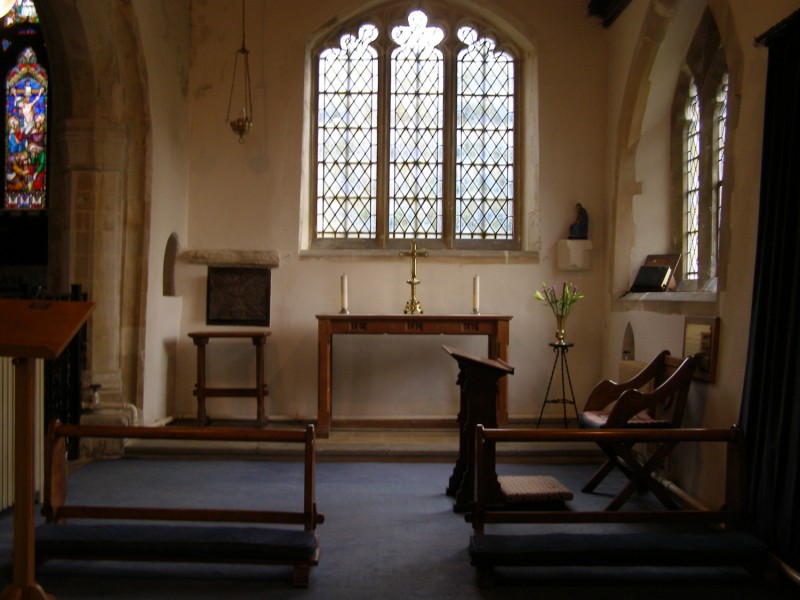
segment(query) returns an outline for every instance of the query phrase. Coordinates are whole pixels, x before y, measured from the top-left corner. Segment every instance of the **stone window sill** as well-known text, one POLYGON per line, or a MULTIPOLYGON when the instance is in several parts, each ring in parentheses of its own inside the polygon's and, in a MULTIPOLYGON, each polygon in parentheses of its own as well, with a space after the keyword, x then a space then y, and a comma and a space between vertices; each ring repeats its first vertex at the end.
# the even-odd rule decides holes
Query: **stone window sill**
POLYGON ((618 299, 624 302, 693 302, 712 303, 717 301, 717 293, 709 291, 682 292, 678 291, 666 291, 662 292, 626 293, 618 299))
MULTIPOLYGON (((421 248, 428 252, 427 260, 432 260, 436 262, 476 262, 512 264, 517 263, 539 263, 539 253, 535 251, 439 249, 424 248, 424 242, 418 242, 421 248)), ((299 252, 300 259, 335 259, 342 260, 371 259, 383 259, 397 257, 402 249, 306 249, 299 252)))

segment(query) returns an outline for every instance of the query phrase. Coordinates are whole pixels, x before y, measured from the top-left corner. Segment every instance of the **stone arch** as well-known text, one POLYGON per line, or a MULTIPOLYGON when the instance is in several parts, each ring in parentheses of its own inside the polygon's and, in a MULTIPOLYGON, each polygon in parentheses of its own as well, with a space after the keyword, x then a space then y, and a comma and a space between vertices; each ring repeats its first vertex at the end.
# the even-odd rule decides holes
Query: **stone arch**
POLYGON ((176 296, 175 270, 180 247, 179 241, 177 233, 173 232, 169 237, 165 246, 163 262, 162 281, 162 296, 176 296))
POLYGON ((102 385, 107 399, 141 403, 137 374, 143 338, 143 319, 146 288, 146 249, 149 191, 146 186, 147 158, 149 154, 149 116, 146 95, 147 84, 135 12, 129 0, 110 3, 82 3, 50 2, 37 4, 50 57, 53 100, 50 146, 51 178, 50 260, 48 282, 51 290, 68 289, 70 284, 80 284, 97 306, 89 324, 87 372, 84 379, 102 385))
POLYGON ((636 179, 636 154, 650 89, 650 74, 671 18, 674 0, 654 0, 648 8, 631 65, 622 98, 617 135, 615 193, 612 204, 612 229, 611 242, 613 246, 612 259, 610 263, 611 275, 609 282, 613 296, 617 297, 627 288, 631 278, 631 263, 629 250, 634 243, 633 198, 641 192, 641 182, 636 179))
MULTIPOLYGON (((618 297, 626 290, 638 265, 632 265, 630 251, 634 244, 633 198, 642 192, 641 182, 637 180, 636 154, 650 97, 654 66, 679 4, 676 0, 652 0, 647 8, 622 97, 617 135, 614 197, 612 201, 610 271, 609 284, 612 297, 618 297)), ((730 74, 728 148, 731 148, 726 161, 733 160, 732 151, 737 121, 743 59, 736 35, 728 0, 708 0, 706 4, 717 25, 725 52, 725 60, 730 74)), ((721 253, 730 243, 724 215, 721 234, 721 253)), ((733 180, 726 182, 728 197, 733 187, 733 180)), ((720 286, 724 285, 724 269, 720 274, 720 286)), ((733 169, 726 169, 726 173, 733 173, 733 169)))

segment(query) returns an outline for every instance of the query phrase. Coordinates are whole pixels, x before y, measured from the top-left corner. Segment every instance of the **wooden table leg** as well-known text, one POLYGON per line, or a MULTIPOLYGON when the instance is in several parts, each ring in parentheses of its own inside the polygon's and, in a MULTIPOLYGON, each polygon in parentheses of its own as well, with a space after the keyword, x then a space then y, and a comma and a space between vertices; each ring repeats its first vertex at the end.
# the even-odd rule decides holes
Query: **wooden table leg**
POLYGON ((265 409, 265 392, 264 369, 264 352, 265 336, 253 336, 253 342, 256 347, 256 390, 257 412, 257 420, 260 425, 266 426, 268 422, 265 409))
POLYGON ((15 358, 15 472, 14 479, 15 485, 13 567, 13 581, 0 595, 0 600, 43 600, 51 598, 35 581, 35 518, 34 514, 35 494, 35 447, 34 361, 27 358, 15 358))
POLYGON ((330 321, 321 318, 318 323, 318 404, 316 430, 317 438, 328 438, 330 434, 331 418, 332 362, 332 334, 330 321))
POLYGON ((206 347, 208 343, 208 338, 201 337, 197 337, 192 339, 197 349, 197 378, 195 392, 198 404, 197 415, 197 425, 204 426, 208 424, 209 420, 206 409, 206 347))

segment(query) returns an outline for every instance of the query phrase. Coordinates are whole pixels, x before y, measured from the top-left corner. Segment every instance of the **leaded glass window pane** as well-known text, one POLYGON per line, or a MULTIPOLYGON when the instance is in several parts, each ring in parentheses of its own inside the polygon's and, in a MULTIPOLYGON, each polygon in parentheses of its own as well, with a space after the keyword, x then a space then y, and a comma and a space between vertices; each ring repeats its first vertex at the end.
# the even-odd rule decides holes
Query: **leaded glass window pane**
POLYGON ((347 240, 372 240, 374 247, 386 247, 394 241, 417 238, 438 240, 446 248, 462 242, 486 241, 485 247, 507 249, 519 244, 514 233, 514 114, 515 64, 511 53, 495 51, 495 42, 479 35, 476 26, 448 28, 459 18, 452 14, 434 15, 448 25, 430 24, 428 15, 420 10, 409 11, 407 21, 397 24, 394 10, 374 9, 374 25, 364 25, 335 40, 327 39, 319 55, 316 116, 316 238, 325 247, 365 247, 362 243, 348 244, 347 240))
POLYGON ((378 83, 377 51, 369 45, 377 36, 377 29, 371 25, 364 25, 356 36, 343 36, 340 47, 326 50, 320 54, 319 67, 317 178, 317 237, 322 238, 374 238, 376 234, 377 103, 378 83))
POLYGON ((479 38, 475 29, 463 27, 458 31, 459 39, 468 46, 459 53, 457 67, 456 191, 455 234, 457 239, 511 239, 513 235, 514 131, 514 61, 508 54, 495 52, 494 41, 484 38, 479 38))
POLYGON ((391 68, 389 165, 389 237, 397 239, 428 238, 441 238, 443 230, 442 173, 443 164, 444 72, 443 53, 436 47, 445 35, 439 27, 427 27, 427 16, 419 10, 409 14, 409 25, 392 28, 391 37, 399 46, 392 51, 391 68))
POLYGON ((20 52, 17 63, 6 75, 6 162, 5 207, 12 209, 45 209, 47 172, 46 139, 48 77, 44 69, 39 65, 36 54, 31 48, 26 48, 20 52))
POLYGON ((716 142, 715 146, 716 156, 716 182, 712 210, 713 217, 714 251, 712 258, 712 272, 716 275, 719 252, 720 236, 720 226, 722 217, 723 203, 725 144, 727 124, 729 76, 724 72, 717 96, 716 121, 716 142))
POLYGON ((699 279, 699 225, 700 165, 700 112, 698 90, 693 80, 690 85, 686 108, 686 118, 687 122, 685 146, 685 279, 699 279))

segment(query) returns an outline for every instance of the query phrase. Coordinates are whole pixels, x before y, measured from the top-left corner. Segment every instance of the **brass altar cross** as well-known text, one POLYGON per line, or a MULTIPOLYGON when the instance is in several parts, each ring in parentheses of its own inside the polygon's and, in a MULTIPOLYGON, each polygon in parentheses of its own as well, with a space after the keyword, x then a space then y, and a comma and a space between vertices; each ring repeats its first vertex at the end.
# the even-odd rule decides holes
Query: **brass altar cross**
POLYGON ((408 252, 401 252, 400 256, 411 258, 411 277, 407 282, 411 287, 411 298, 406 304, 404 310, 404 314, 423 314, 422 306, 416 296, 416 286, 422 282, 416 278, 416 261, 417 257, 428 257, 428 252, 424 250, 420 251, 417 250, 416 240, 411 241, 411 250, 408 252))

